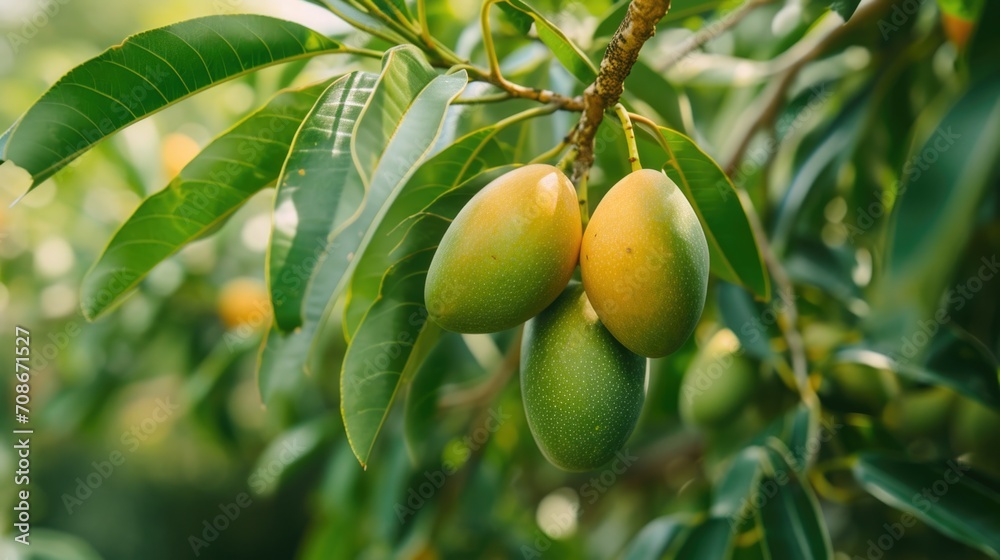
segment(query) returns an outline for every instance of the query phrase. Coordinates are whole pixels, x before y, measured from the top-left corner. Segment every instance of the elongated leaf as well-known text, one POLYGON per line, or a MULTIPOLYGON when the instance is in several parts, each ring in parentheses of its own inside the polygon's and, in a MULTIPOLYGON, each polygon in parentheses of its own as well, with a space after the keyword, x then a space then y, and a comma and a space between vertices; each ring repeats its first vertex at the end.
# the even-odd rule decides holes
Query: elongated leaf
POLYGON ((743 285, 764 300, 770 300, 770 279, 765 270, 761 252, 757 244, 740 196, 723 170, 689 138, 678 132, 662 127, 654 129, 640 123, 640 128, 652 136, 663 152, 644 158, 646 165, 655 160, 684 192, 698 216, 708 240, 712 272, 724 280, 743 285))
POLYGON ((404 220, 421 211, 441 194, 456 187, 469 178, 487 168, 503 165, 505 156, 495 139, 499 128, 491 126, 473 132, 458 140, 424 163, 409 181, 389 208, 384 218, 375 231, 369 244, 357 264, 350 285, 344 323, 346 333, 352 337, 358 325, 377 295, 379 283, 393 262, 391 253, 404 237, 408 229, 400 226, 404 220))
POLYGON ((366 315, 348 349, 341 377, 341 410, 348 439, 355 454, 362 465, 366 468, 376 438, 401 385, 407 381, 436 342, 441 329, 428 320, 423 301, 424 282, 434 251, 430 249, 409 256, 390 269, 382 283, 379 298, 366 315))
MULTIPOLYGON (((350 187, 339 192, 355 194, 360 180, 364 197, 354 199, 356 207, 348 220, 331 227, 332 213, 324 219, 312 209, 308 209, 315 222, 304 229, 296 207, 330 199, 323 192, 332 183, 314 180, 317 174, 322 175, 331 162, 317 165, 312 174, 313 179, 301 182, 309 190, 291 200, 276 201, 275 236, 272 240, 272 252, 285 243, 305 249, 298 258, 289 258, 287 248, 279 266, 271 265, 272 298, 275 294, 274 278, 278 278, 282 306, 288 307, 289 299, 301 301, 301 305, 288 308, 302 310, 301 328, 287 335, 269 337, 262 353, 260 379, 267 382, 275 373, 268 364, 282 364, 281 375, 295 375, 303 370, 314 339, 334 302, 349 278, 357 261, 353 256, 364 252, 376 226, 381 222, 389 206, 434 145, 440 133, 448 104, 463 90, 467 79, 464 72, 438 77, 413 47, 398 47, 387 53, 379 79, 354 128, 354 143, 367 142, 386 147, 380 154, 363 145, 353 150, 352 159, 370 161, 365 175, 371 181, 365 182, 356 167, 346 169, 330 180, 350 187), (295 279, 305 265, 311 271, 303 285, 281 281, 285 272, 295 279), (308 244, 298 240, 299 231, 313 238, 308 244), (376 130, 390 135, 388 140, 372 137, 376 130), (386 124, 393 114, 396 125, 390 130, 386 124), (330 231, 326 238, 315 234, 324 228, 330 231), (424 84, 419 89, 409 85, 418 80, 424 84), (319 247, 318 256, 309 252, 319 247)), ((328 148, 338 161, 345 156, 341 144, 328 148)), ((286 171, 308 180, 309 170, 303 175, 286 167, 286 171)), ((286 311, 285 318, 296 324, 294 313, 286 311)), ((337 129, 337 136, 350 133, 337 129)))
POLYGON ((550 49, 557 60, 575 77, 583 84, 588 85, 595 81, 597 76, 597 69, 588 57, 555 25, 529 4, 521 0, 506 0, 507 4, 528 15, 533 19, 539 39, 550 49))
POLYGON ((324 92, 304 121, 296 136, 280 179, 275 199, 274 226, 269 254, 269 283, 278 327, 288 331, 301 324, 302 304, 306 286, 326 246, 327 240, 337 226, 350 218, 362 203, 365 193, 364 185, 355 169, 350 150, 352 134, 362 110, 372 93, 377 77, 367 72, 355 72, 338 80, 324 92))
POLYGON ((94 319, 115 304, 155 266, 182 247, 222 222, 254 194, 275 181, 299 125, 329 82, 279 93, 264 106, 215 139, 196 156, 165 189, 147 198, 120 228, 84 280, 82 290, 83 312, 88 319, 94 319))
POLYGON ((799 475, 784 459, 790 452, 782 446, 775 448, 768 446, 763 475, 756 490, 759 494, 754 503, 760 502, 758 517, 764 537, 763 547, 769 552, 769 558, 792 558, 808 560, 827 560, 833 557, 831 542, 817 501, 810 488, 801 480, 799 475))
POLYGON ((10 160, 32 174, 32 189, 105 137, 175 102, 228 79, 274 64, 325 53, 353 51, 339 43, 300 25, 269 17, 250 15, 217 15, 192 20, 137 34, 72 70, 47 91, 0 139, 0 161, 10 160))
POLYGON ((658 560, 669 550, 676 547, 685 537, 690 530, 691 520, 678 515, 670 515, 655 519, 646 525, 630 542, 624 554, 624 560, 658 560))
MULTIPOLYGON (((713 10, 723 3, 722 0, 692 0, 688 2, 679 3, 671 8, 661 21, 659 25, 683 19, 713 10)), ((609 37, 617 30, 627 11, 630 0, 621 0, 606 12, 594 33, 594 38, 609 37)))
POLYGON ((693 529, 674 558, 685 560, 726 560, 732 557, 734 531, 728 519, 712 517, 693 529))
POLYGON ((360 113, 357 99, 343 100, 334 104, 335 117, 318 112, 317 128, 310 130, 308 120, 302 131, 301 149, 293 148, 276 200, 275 223, 270 260, 271 289, 277 323, 282 330, 289 331, 301 325, 309 287, 316 284, 314 274, 322 280, 321 298, 328 299, 341 289, 357 261, 353 257, 363 251, 372 233, 400 188, 430 151, 440 131, 446 107, 467 83, 464 72, 439 77, 414 47, 398 47, 387 53, 377 83, 360 113), (308 283, 295 280, 309 279, 308 283))
POLYGON ((641 59, 633 67, 625 83, 624 93, 628 97, 634 97, 649 105, 661 117, 662 121, 671 128, 684 132, 684 122, 680 102, 680 95, 675 86, 666 80, 662 74, 656 71, 641 59))
POLYGON ((883 301, 906 308, 919 307, 917 318, 923 319, 931 313, 971 232, 981 200, 1000 170, 1000 76, 978 82, 955 103, 936 129, 909 160, 904 171, 907 175, 900 189, 902 194, 894 211, 889 233, 888 264, 880 289, 883 301))
MULTIPOLYGON (((886 504, 921 520, 949 537, 981 551, 993 558, 1000 558, 1000 493, 970 477, 968 467, 952 460, 944 464, 922 464, 874 453, 867 453, 859 456, 853 470, 856 479, 871 494, 886 504)), ((900 522, 910 519, 901 530, 913 525, 912 518, 903 517, 900 522)))
POLYGON ((981 343, 963 334, 944 327, 937 326, 942 330, 928 343, 927 335, 923 330, 917 329, 903 337, 894 350, 886 352, 879 349, 857 346, 841 349, 834 356, 835 361, 864 364, 871 367, 891 370, 902 376, 918 382, 949 387, 962 394, 993 408, 1000 408, 1000 384, 997 377, 998 367, 994 359, 981 343), (916 356, 921 349, 916 344, 921 341, 930 346, 926 356, 916 356))
POLYGON ((305 0, 311 3, 328 9, 354 27, 365 32, 376 34, 395 44, 401 44, 407 41, 381 20, 365 11, 356 7, 350 2, 346 0, 305 0))
POLYGON ((452 219, 470 198, 492 180, 510 168, 504 167, 481 173, 457 188, 443 194, 401 227, 408 226, 405 237, 391 253, 394 263, 382 280, 378 296, 363 318, 352 340, 345 357, 341 378, 341 408, 347 433, 353 450, 363 466, 367 464, 375 440, 400 386, 419 365, 437 336, 439 330, 427 321, 428 316, 423 299, 425 279, 434 252, 452 219))

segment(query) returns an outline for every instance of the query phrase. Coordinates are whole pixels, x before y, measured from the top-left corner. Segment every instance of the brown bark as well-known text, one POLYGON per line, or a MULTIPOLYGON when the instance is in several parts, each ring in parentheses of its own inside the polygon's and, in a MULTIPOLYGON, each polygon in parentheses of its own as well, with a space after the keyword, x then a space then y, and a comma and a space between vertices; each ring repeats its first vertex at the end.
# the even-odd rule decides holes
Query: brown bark
POLYGON ((594 161, 594 139, 605 111, 617 103, 622 93, 624 83, 638 57, 643 44, 653 36, 656 25, 666 13, 671 0, 632 0, 625 16, 611 40, 604 54, 596 81, 585 90, 583 98, 583 111, 574 136, 578 154, 574 164, 573 182, 577 183, 586 177, 594 161))

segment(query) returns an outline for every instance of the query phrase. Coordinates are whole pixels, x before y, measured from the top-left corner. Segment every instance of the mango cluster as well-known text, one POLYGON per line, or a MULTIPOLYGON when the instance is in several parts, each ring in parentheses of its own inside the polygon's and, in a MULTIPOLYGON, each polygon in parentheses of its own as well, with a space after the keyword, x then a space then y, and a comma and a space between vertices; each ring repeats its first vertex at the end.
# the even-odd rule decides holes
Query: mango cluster
POLYGON ((521 349, 521 390, 529 427, 543 455, 557 467, 574 471, 593 470, 611 459, 632 433, 644 403, 647 358, 662 357, 676 350, 691 334, 701 314, 706 296, 709 265, 708 245, 695 212, 676 185, 660 171, 640 170, 627 175, 604 196, 584 232, 576 193, 570 180, 556 167, 532 163, 495 179, 468 202, 447 229, 429 267, 424 298, 431 319, 447 330, 464 333, 500 332, 526 322, 521 349), (582 283, 571 281, 578 264, 582 283))

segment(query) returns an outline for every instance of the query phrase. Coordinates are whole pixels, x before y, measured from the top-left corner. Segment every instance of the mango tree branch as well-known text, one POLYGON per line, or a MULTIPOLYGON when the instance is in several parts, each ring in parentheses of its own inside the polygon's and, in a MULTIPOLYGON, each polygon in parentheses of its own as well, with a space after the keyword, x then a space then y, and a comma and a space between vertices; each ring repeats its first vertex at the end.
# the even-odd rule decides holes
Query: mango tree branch
POLYGON ((624 83, 638 57, 643 44, 654 35, 656 25, 669 9, 670 0, 632 0, 625 16, 605 51, 596 81, 585 90, 583 98, 583 111, 573 139, 579 153, 574 164, 573 182, 578 183, 588 174, 594 160, 594 140, 605 111, 617 103, 622 93, 624 83))

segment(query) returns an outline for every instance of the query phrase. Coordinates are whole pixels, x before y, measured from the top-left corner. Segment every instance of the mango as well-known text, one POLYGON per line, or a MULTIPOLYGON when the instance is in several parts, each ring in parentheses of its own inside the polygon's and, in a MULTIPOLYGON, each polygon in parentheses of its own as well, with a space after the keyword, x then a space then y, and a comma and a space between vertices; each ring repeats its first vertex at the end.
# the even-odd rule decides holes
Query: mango
POLYGON ((584 235, 580 257, 583 284, 598 315, 609 331, 632 352, 652 358, 666 356, 680 347, 692 333, 701 315, 706 298, 709 268, 709 252, 705 235, 693 209, 677 186, 660 171, 641 170, 628 174, 608 192, 595 210, 584 235))
POLYGON ((583 471, 596 469, 613 458, 629 438, 639 417, 645 396, 646 359, 631 352, 615 339, 601 323, 581 285, 573 282, 552 305, 526 324, 521 349, 521 387, 526 416, 530 429, 541 452, 554 465, 567 471, 583 471))
POLYGON ((578 260, 582 231, 581 218, 576 193, 569 179, 558 169, 549 165, 531 164, 507 173, 491 182, 472 198, 458 214, 445 233, 430 265, 425 286, 425 300, 430 318, 445 329, 463 333, 485 333, 502 331, 517 326, 539 313, 556 299, 569 282, 578 260))
POLYGON ((950 388, 936 386, 925 389, 914 390, 897 396, 887 404, 883 411, 883 420, 887 428, 894 434, 903 439, 911 439, 936 436, 945 430, 952 412, 956 394, 950 388))
POLYGON ((679 409, 683 420, 689 425, 711 429, 721 428, 737 417, 751 399, 756 387, 758 375, 750 362, 744 357, 739 341, 733 332, 728 329, 723 329, 714 334, 695 356, 684 376, 679 393, 679 409))

